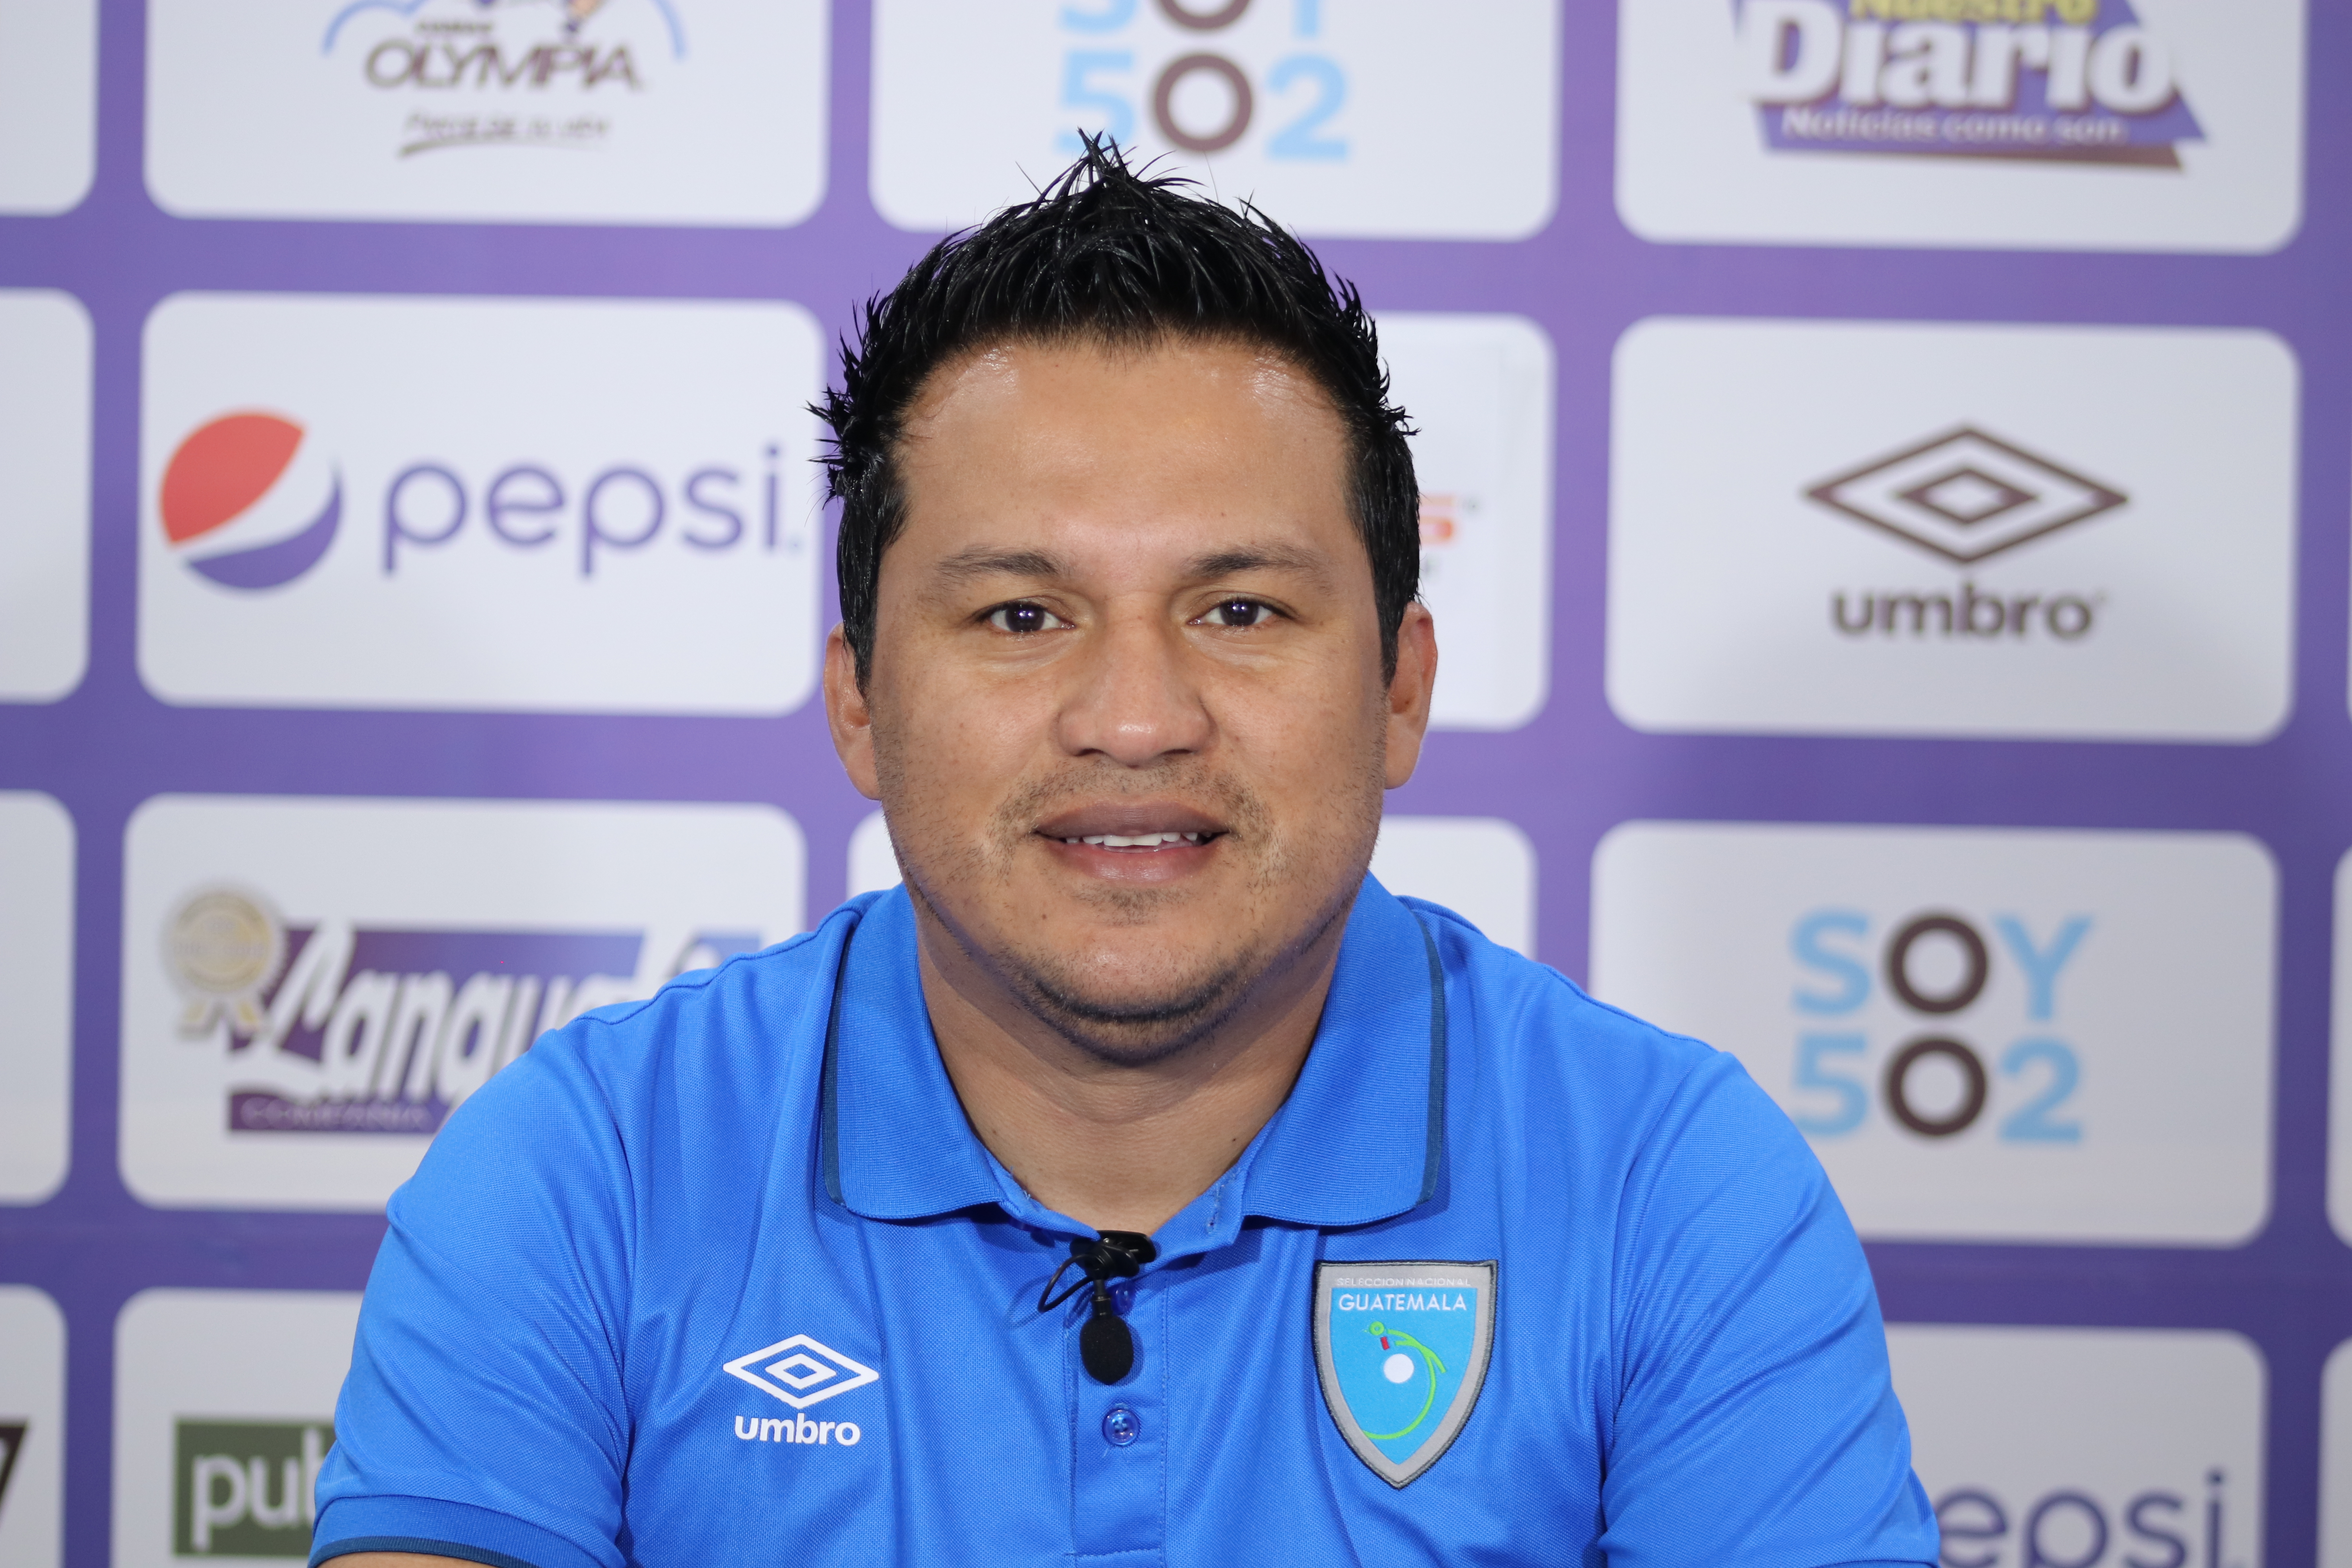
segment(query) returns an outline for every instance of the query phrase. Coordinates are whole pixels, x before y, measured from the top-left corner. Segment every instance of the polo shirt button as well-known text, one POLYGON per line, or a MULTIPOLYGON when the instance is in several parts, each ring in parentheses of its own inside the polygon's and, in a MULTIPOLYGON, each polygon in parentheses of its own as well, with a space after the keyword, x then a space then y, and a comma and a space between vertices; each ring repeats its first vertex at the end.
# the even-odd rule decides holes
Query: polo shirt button
POLYGON ((1140 1420, 1130 1408, 1123 1405, 1116 1405, 1107 1412, 1102 1422, 1102 1430, 1107 1440, 1114 1446, 1123 1447, 1132 1444, 1140 1434, 1140 1420))

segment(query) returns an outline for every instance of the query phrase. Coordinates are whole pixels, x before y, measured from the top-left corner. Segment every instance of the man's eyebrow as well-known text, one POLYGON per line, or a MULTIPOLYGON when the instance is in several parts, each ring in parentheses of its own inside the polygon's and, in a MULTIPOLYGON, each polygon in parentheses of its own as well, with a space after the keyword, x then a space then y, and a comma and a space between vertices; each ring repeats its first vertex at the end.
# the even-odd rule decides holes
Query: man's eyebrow
POLYGON ((1255 571, 1292 572, 1322 579, 1328 574, 1328 563, 1321 552, 1286 545, 1269 544, 1225 549, 1196 557, 1188 564, 1188 575, 1198 580, 1241 574, 1255 571))
POLYGON ((1068 575, 1066 564, 1057 557, 1045 552, 1031 550, 1007 550, 976 545, 942 559, 934 569, 934 575, 949 583, 961 584, 992 576, 1016 576, 1033 578, 1059 578, 1068 575))

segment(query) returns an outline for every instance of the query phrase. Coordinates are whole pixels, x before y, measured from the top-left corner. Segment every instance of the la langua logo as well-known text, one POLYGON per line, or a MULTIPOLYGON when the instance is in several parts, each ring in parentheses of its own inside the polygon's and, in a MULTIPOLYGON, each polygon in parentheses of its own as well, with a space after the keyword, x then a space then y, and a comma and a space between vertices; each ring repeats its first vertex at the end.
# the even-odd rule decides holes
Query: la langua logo
POLYGON ((336 537, 341 511, 341 477, 300 424, 275 413, 242 411, 224 415, 199 426, 183 439, 165 467, 158 500, 162 526, 171 548, 189 568, 217 584, 254 592, 281 586, 306 574, 322 559, 336 537))

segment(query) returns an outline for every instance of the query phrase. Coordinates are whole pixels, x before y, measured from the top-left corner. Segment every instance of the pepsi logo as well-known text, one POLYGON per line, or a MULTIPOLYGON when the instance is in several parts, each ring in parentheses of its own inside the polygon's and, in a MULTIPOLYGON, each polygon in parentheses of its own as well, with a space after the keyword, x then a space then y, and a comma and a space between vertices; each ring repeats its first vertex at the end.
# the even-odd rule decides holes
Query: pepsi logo
POLYGON ((278 414, 243 410, 223 416, 199 426, 183 439, 166 466, 157 500, 165 537, 181 560, 200 575, 228 588, 253 591, 282 586, 310 571, 323 558, 337 535, 341 511, 341 476, 300 424, 278 414))

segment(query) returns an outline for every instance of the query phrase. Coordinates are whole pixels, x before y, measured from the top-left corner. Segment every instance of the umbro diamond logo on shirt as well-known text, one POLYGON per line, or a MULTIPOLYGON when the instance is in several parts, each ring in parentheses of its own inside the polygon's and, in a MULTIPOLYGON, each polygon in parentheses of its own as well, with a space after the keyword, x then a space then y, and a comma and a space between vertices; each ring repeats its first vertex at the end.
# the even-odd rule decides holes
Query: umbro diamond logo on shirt
POLYGON ((758 1387, 798 1410, 877 1381, 879 1373, 805 1335, 795 1335, 725 1363, 722 1369, 729 1374, 758 1387))

